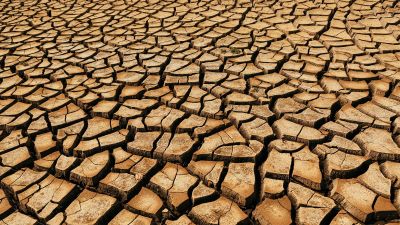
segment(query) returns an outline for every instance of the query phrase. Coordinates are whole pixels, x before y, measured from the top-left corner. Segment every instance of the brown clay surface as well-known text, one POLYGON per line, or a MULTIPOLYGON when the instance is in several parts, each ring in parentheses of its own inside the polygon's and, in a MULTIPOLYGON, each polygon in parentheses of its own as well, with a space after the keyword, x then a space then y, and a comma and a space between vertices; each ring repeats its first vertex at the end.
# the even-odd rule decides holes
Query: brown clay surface
POLYGON ((299 224, 305 225, 334 224, 400 224, 400 2, 396 0, 96 0, 57 1, 53 0, 1 0, 0 8, 0 224, 15 225, 39 224, 188 225, 233 225, 237 224, 270 225, 299 224))

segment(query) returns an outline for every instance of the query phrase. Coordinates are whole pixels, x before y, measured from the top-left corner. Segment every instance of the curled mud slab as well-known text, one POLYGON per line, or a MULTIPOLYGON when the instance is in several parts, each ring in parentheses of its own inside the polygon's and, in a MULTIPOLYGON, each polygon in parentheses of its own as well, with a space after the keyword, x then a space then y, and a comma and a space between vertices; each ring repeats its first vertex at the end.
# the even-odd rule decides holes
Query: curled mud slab
POLYGON ((5 0, 0 2, 0 225, 36 224, 191 225, 220 225, 347 224, 400 223, 400 2, 395 0, 294 0, 78 0, 74 1, 36 0, 5 0))

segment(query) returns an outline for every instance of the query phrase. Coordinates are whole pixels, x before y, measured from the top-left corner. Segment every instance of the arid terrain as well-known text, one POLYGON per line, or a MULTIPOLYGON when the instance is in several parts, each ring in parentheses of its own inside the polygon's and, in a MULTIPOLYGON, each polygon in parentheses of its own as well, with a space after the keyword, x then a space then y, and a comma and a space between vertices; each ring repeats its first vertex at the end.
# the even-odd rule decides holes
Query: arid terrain
POLYGON ((169 225, 279 225, 298 224, 307 225, 330 224, 338 225, 400 223, 400 0, 90 0, 1 0, 0 8, 0 225, 56 224, 169 225))

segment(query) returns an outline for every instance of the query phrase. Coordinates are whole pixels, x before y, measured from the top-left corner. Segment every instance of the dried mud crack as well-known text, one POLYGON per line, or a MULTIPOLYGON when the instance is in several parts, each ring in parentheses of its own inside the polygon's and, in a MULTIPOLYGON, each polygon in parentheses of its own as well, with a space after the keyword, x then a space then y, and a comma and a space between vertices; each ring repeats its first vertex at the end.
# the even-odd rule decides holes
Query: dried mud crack
POLYGON ((307 225, 330 224, 334 225, 400 223, 400 1, 396 0, 170 0, 36 0, 3 0, 0 6, 0 224, 15 225, 45 224, 182 225, 281 225, 298 224, 307 225))

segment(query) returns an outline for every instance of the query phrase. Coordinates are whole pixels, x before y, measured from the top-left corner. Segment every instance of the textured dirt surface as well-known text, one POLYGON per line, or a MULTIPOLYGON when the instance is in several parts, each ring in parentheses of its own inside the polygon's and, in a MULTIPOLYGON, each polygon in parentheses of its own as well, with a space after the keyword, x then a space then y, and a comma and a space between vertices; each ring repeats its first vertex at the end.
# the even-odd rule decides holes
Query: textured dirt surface
POLYGON ((0 3, 0 224, 107 224, 228 225, 243 224, 266 225, 302 224, 307 225, 330 224, 334 225, 400 223, 400 4, 397 0, 114 0, 40 0, 36 1, 8 0, 0 3))

